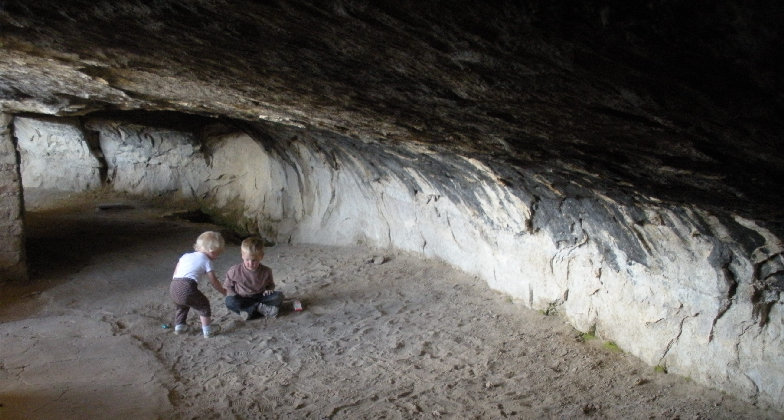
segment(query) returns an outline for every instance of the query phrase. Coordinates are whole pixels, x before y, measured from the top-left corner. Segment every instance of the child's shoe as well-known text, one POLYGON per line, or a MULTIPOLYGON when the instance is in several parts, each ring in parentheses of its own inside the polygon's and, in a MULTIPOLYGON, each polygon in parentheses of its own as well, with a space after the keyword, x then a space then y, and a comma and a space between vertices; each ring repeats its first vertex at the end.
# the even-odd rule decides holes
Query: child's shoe
POLYGON ((261 303, 259 305, 259 312, 266 318, 276 318, 279 312, 279 308, 276 306, 268 305, 261 303))
POLYGON ((186 333, 188 330, 188 326, 185 324, 179 324, 174 327, 174 332, 176 335, 180 335, 186 333))
POLYGON ((219 333, 221 329, 220 325, 216 325, 212 324, 211 325, 202 327, 204 337, 207 338, 213 337, 219 333))
POLYGON ((262 317, 262 315, 258 310, 254 308, 254 310, 247 315, 246 320, 246 321, 258 319, 262 317))

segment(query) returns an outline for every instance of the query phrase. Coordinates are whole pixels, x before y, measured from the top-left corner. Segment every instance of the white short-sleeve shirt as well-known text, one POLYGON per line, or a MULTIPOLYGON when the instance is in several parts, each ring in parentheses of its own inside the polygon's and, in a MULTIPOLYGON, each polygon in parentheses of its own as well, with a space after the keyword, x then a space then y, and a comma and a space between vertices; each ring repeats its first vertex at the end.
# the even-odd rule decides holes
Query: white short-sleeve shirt
POLYGON ((174 272, 173 278, 189 278, 198 282, 199 278, 205 273, 213 271, 212 262, 208 256, 201 252, 185 253, 179 260, 174 272))

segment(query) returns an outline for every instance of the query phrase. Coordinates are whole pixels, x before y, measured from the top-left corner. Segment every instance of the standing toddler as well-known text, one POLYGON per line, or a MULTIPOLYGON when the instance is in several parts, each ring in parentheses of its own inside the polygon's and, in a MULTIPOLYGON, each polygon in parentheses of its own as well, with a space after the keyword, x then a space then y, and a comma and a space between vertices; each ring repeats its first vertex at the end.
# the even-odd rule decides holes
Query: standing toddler
POLYGON ((225 248, 225 241, 219 232, 207 231, 199 235, 194 245, 195 252, 187 253, 181 256, 174 271, 170 289, 170 295, 176 306, 175 319, 175 334, 181 334, 187 331, 186 318, 191 307, 199 314, 204 337, 209 337, 215 334, 219 330, 218 326, 211 326, 211 309, 209 300, 197 287, 200 276, 206 275, 213 287, 225 297, 226 291, 221 285, 214 272, 212 261, 218 258, 225 248))

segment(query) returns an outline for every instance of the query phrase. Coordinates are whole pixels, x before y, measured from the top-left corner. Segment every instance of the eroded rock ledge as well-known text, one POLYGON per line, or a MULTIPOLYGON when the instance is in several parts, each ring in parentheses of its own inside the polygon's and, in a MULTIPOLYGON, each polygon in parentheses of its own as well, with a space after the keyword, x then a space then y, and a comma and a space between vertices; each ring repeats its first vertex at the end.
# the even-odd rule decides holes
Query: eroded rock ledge
POLYGON ((558 312, 581 331, 592 331, 647 362, 744 397, 780 406, 784 398, 784 342, 781 292, 784 287, 784 262, 781 238, 748 218, 712 212, 695 206, 681 206, 582 188, 577 183, 556 185, 538 170, 510 169, 432 146, 409 143, 389 145, 370 139, 360 140, 333 133, 268 123, 218 123, 206 120, 189 128, 148 126, 132 121, 102 117, 71 119, 16 117, 14 125, 22 160, 24 186, 84 190, 102 186, 139 195, 182 197, 241 232, 260 233, 271 241, 398 248, 446 261, 486 281, 493 288, 509 294, 531 308, 558 312))

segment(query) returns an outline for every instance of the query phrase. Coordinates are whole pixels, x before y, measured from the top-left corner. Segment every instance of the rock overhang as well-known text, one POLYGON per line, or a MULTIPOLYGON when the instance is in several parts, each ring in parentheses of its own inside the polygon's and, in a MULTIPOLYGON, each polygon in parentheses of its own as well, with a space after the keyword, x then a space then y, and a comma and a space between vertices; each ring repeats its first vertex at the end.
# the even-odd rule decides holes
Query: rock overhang
POLYGON ((781 83, 774 75, 774 45, 780 34, 768 26, 772 21, 761 5, 740 5, 724 1, 705 11, 667 3, 646 10, 595 2, 577 7, 559 3, 446 4, 337 2, 278 2, 261 5, 207 1, 186 5, 170 2, 6 2, 3 7, 2 109, 62 115, 83 115, 102 110, 166 111, 315 128, 380 142, 416 142, 480 158, 498 167, 521 168, 544 174, 562 189, 598 189, 638 197, 708 206, 759 219, 780 231, 782 158, 777 146, 783 130, 775 116, 781 109, 781 83), (689 25, 705 30, 722 27, 728 33, 689 33, 689 25))

